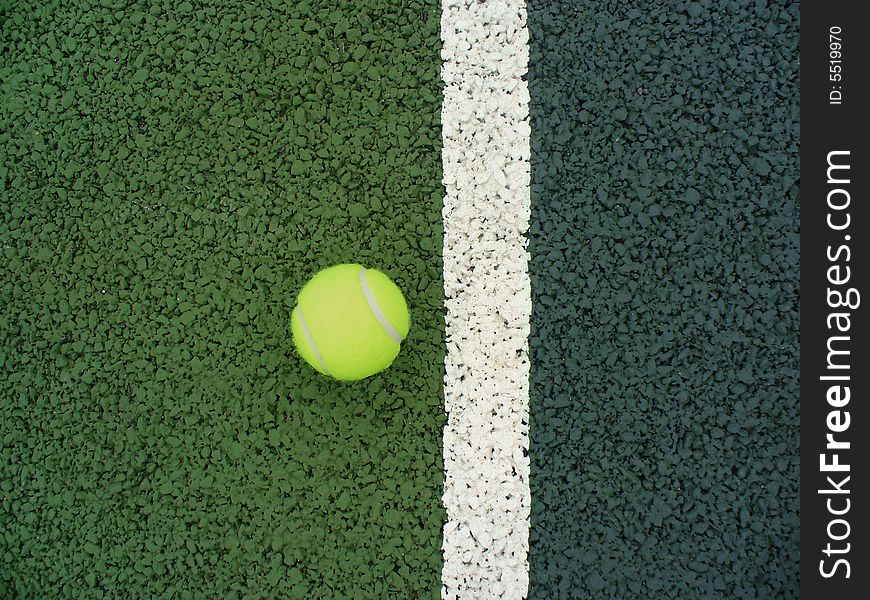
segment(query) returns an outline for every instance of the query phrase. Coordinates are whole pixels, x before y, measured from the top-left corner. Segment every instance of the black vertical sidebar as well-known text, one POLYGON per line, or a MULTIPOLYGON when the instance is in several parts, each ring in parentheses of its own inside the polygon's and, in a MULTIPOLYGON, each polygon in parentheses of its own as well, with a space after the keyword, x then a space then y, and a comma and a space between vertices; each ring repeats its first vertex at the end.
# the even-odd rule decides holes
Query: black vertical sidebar
POLYGON ((870 221, 868 190, 868 107, 870 103, 865 79, 870 62, 868 22, 858 13, 861 2, 802 1, 801 6, 800 114, 801 118, 801 487, 801 593, 804 598, 854 599, 866 597, 870 576, 867 480, 868 439, 870 432, 867 407, 870 373, 868 319, 868 285, 870 221))

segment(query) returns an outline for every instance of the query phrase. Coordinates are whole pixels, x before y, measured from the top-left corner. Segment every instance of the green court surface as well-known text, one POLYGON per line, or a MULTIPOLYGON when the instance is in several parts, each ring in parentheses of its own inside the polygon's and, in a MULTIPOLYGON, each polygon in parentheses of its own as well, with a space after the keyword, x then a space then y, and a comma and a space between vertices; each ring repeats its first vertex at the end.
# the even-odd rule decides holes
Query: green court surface
POLYGON ((529 1, 532 176, 531 264, 532 306, 530 425, 531 489, 530 598, 798 598, 799 293, 798 112, 798 7, 796 2, 624 2, 604 8, 593 2, 529 1))
POLYGON ((438 2, 80 2, 0 5, 0 240, 3 265, 0 280, 0 597, 256 597, 267 598, 436 597, 440 588, 443 381, 438 22, 438 2), (350 385, 332 382, 305 365, 292 349, 289 326, 295 295, 308 276, 337 262, 360 262, 393 276, 407 297, 414 325, 394 367, 381 376, 350 385))
POLYGON ((552 0, 85 0, 0 2, 0 598, 47 598, 432 599, 794 598, 798 595, 799 10, 797 1, 575 2, 552 0), (290 325, 298 291, 314 273, 337 263, 358 263, 392 277, 409 303, 411 328, 394 364, 381 374, 353 383, 336 382, 307 365, 293 348, 290 325))

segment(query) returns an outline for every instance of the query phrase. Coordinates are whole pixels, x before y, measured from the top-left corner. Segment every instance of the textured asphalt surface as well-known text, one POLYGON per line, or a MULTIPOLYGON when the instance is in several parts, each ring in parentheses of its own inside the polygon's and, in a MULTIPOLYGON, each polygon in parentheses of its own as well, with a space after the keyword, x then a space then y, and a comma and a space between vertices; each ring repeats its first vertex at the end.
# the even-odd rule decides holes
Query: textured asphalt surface
POLYGON ((0 597, 276 598, 437 597, 440 591, 443 469, 441 454, 444 355, 441 215, 439 3, 361 2, 123 2, 81 0, 56 6, 0 2, 0 156, 2 272, 0 279, 0 487, 0 597), (412 311, 413 329, 397 362, 386 374, 351 385, 329 381, 307 366, 294 352, 288 326, 297 291, 319 269, 341 262, 357 262, 387 272, 404 291, 412 311))
POLYGON ((532 474, 531 598, 794 598, 798 597, 798 221, 798 2, 563 2, 531 0, 528 7, 531 34, 532 206, 531 470, 532 474))

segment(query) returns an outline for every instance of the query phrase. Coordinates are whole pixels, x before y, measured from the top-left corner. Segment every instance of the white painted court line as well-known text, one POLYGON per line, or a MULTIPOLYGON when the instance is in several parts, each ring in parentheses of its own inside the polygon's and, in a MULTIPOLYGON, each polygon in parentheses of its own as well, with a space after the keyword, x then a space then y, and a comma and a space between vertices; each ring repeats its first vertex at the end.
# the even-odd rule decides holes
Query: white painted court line
POLYGON ((443 110, 443 165, 446 196, 443 210, 447 348, 444 402, 449 415, 444 433, 445 485, 443 500, 448 512, 443 544, 442 597, 446 599, 523 598, 528 591, 528 550, 530 505, 528 443, 529 385, 528 339, 531 305, 526 234, 530 216, 530 128, 528 122, 529 86, 522 80, 528 65, 528 34, 524 0, 442 0, 442 76, 445 83, 443 110))

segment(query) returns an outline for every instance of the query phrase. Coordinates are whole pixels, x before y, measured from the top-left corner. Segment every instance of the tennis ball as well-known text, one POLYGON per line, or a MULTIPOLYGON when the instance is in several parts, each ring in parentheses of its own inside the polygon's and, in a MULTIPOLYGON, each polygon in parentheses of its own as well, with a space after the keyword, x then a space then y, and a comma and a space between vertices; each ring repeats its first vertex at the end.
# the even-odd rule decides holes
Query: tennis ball
POLYGON ((343 381, 354 381, 370 376, 387 368, 399 353, 401 342, 406 338, 410 325, 409 311, 401 291, 384 273, 355 264, 340 264, 321 271, 308 281, 299 293, 296 306, 292 314, 291 325, 294 343, 301 357, 317 371, 343 381))

